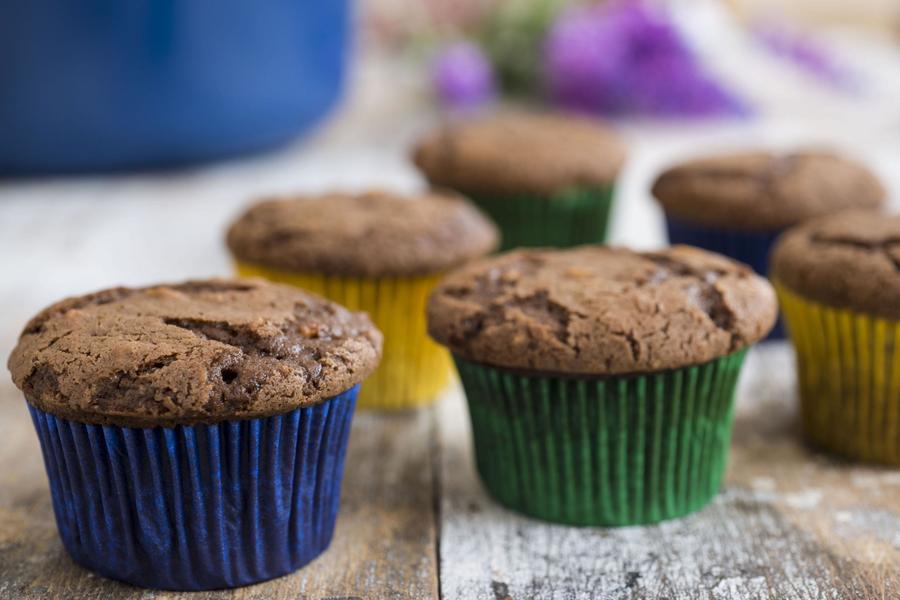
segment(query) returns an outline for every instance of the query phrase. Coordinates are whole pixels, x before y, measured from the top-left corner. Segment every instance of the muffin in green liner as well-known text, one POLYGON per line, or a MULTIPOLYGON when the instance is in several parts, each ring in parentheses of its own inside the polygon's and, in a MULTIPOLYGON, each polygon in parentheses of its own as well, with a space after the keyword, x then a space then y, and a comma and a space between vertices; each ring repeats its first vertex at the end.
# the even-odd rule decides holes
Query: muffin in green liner
POLYGON ((521 195, 514 198, 488 195, 470 195, 474 202, 497 223, 504 224, 501 250, 537 246, 566 247, 588 243, 598 243, 606 240, 613 195, 613 186, 571 187, 547 197, 532 195, 521 195))
POLYGON ((616 134, 595 119, 556 114, 536 114, 507 112, 445 124, 421 138, 414 151, 414 161, 433 186, 453 189, 468 196, 497 222, 502 234, 502 250, 523 246, 565 247, 605 241, 612 206, 616 179, 625 158, 624 146, 616 134))
POLYGON ((578 525, 629 525, 651 523, 688 514, 704 506, 716 495, 724 474, 730 442, 734 392, 747 347, 764 337, 774 323, 776 307, 772 286, 747 267, 711 253, 683 246, 651 254, 598 246, 585 246, 568 250, 516 251, 476 262, 449 275, 436 289, 429 301, 429 332, 453 352, 468 400, 478 472, 491 496, 508 507, 543 520, 578 525))

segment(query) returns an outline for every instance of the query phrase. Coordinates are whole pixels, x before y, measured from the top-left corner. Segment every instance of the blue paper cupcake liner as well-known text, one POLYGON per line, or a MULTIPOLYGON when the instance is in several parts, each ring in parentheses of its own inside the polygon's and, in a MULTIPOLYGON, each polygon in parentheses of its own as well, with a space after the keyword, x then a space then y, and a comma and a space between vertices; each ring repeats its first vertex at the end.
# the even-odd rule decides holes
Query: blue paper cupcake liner
POLYGON ((59 418, 29 406, 42 447, 58 528, 64 545, 76 562, 102 575, 143 587, 177 590, 200 590, 236 587, 277 577, 294 571, 319 555, 330 543, 337 514, 344 459, 358 386, 325 402, 277 416, 207 425, 143 428, 91 425, 59 418))
MULTIPOLYGON (((724 229, 692 224, 677 220, 666 215, 666 226, 670 244, 682 244, 694 246, 724 255, 748 265, 758 274, 768 277, 770 249, 783 231, 767 232, 752 232, 724 229)), ((782 320, 780 316, 766 340, 784 339, 785 335, 782 320)))

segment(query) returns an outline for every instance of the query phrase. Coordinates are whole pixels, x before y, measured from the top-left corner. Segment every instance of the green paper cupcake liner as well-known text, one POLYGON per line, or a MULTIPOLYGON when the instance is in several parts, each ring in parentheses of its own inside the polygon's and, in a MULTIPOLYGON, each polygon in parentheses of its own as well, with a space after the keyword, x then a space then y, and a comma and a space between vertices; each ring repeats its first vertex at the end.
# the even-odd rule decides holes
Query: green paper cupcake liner
POLYGON ((477 469, 490 494, 503 505, 536 518, 566 524, 620 526, 652 523, 681 516, 703 507, 717 494, 725 469, 730 441, 735 387, 746 350, 700 365, 645 375, 609 378, 566 378, 523 375, 455 358, 467 397, 473 429, 477 469))
POLYGON ((470 198, 496 222, 501 231, 501 251, 517 247, 566 247, 605 241, 612 204, 613 186, 598 188, 569 188, 550 197, 538 196, 499 196, 475 195, 470 198))

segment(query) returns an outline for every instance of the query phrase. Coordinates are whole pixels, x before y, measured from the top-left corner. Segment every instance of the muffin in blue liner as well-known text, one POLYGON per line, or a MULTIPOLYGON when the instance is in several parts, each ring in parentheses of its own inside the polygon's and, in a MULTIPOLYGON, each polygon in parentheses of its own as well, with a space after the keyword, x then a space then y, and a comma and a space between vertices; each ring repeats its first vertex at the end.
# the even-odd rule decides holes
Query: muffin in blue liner
MULTIPOLYGON (((768 276, 769 253, 774 242, 785 229, 814 217, 853 208, 878 208, 883 202, 886 192, 875 176, 863 166, 838 155, 821 152, 797 152, 778 155, 766 152, 745 152, 693 159, 664 171, 654 183, 653 194, 664 209, 670 243, 696 246, 725 255, 749 265, 759 274, 768 276)), ((781 339, 785 335, 780 319, 767 339, 781 339)))
POLYGON ((781 233, 781 230, 770 232, 748 232, 694 225, 666 216, 666 228, 669 240, 672 245, 690 245, 728 256, 753 268, 758 274, 768 275, 768 260, 770 249, 781 233))
POLYGON ((132 428, 78 423, 29 407, 41 443, 59 532, 66 549, 77 563, 105 576, 146 587, 177 590, 230 588, 273 578, 295 571, 318 556, 330 544, 338 508, 345 453, 358 386, 317 405, 266 418, 191 426, 132 428))
MULTIPOLYGON (((727 256, 750 266, 759 274, 768 276, 768 262, 770 250, 782 231, 764 232, 743 231, 690 224, 666 215, 666 228, 670 245, 688 245, 698 247, 727 256)), ((781 317, 780 317, 766 339, 783 339, 785 336, 781 317)))
POLYGON ((281 576, 302 567, 329 547, 337 515, 345 453, 360 382, 378 365, 382 338, 367 317, 291 287, 256 281, 213 280, 137 289, 119 288, 61 302, 40 313, 27 325, 8 363, 15 382, 24 392, 41 445, 59 532, 64 546, 76 562, 104 576, 145 587, 176 590, 226 589, 281 576))

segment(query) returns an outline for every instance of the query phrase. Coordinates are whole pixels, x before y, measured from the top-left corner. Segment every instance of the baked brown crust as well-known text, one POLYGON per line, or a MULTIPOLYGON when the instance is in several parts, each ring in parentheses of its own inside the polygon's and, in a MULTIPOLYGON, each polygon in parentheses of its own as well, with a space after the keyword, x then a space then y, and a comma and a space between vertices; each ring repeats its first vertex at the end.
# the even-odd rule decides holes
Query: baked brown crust
POLYGON ((463 193, 512 195, 523 194, 550 195, 572 187, 608 186, 619 173, 625 158, 625 147, 620 138, 608 127, 594 119, 556 114, 538 114, 510 112, 461 121, 446 122, 420 139, 413 150, 413 160, 433 186, 455 189, 463 193))
POLYGON ((818 152, 799 152, 778 155, 764 152, 747 152, 695 159, 670 168, 660 175, 653 186, 653 193, 668 215, 686 222, 740 230, 761 231, 776 231, 815 217, 854 208, 873 209, 883 205, 885 190, 872 172, 860 164, 834 154, 818 152))
POLYGON ((816 219, 788 231, 777 242, 772 255, 772 273, 775 280, 807 298, 830 306, 850 309, 892 319, 900 319, 900 215, 888 216, 874 211, 852 211, 816 219))
POLYGON ((227 244, 236 259, 262 266, 296 271, 368 277, 397 276, 438 273, 495 250, 499 240, 499 234, 493 223, 464 198, 451 194, 431 193, 408 197, 380 191, 358 194, 335 193, 317 196, 274 199, 253 204, 230 227, 227 234, 227 244))
POLYGON ((285 412, 330 398, 361 382, 380 362, 382 336, 363 313, 352 313, 335 304, 293 288, 255 280, 209 280, 142 288, 115 288, 59 302, 42 311, 28 323, 7 363, 14 381, 33 405, 54 415, 81 422, 140 427, 169 426, 261 417, 285 412))
POLYGON ((461 358, 500 367, 546 373, 577 375, 615 375, 666 370, 703 363, 747 347, 765 336, 774 324, 777 309, 774 292, 768 283, 745 266, 715 254, 682 245, 658 252, 641 252, 601 246, 584 246, 568 250, 521 250, 478 261, 449 274, 435 289, 428 304, 429 333, 461 358))

